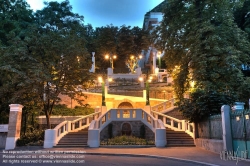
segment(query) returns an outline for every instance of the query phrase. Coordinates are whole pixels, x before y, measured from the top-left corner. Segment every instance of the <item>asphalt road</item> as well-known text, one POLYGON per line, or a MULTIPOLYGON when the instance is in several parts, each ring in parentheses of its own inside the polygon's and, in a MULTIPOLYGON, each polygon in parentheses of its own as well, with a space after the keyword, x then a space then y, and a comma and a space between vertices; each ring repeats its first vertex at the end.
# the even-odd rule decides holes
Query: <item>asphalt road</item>
POLYGON ((179 166, 177 165, 186 166, 197 166, 202 164, 185 161, 176 160, 170 159, 163 159, 148 157, 143 157, 121 156, 115 156, 95 155, 73 154, 33 154, 35 153, 29 154, 6 154, 0 153, 0 165, 3 166, 46 166, 54 166, 58 165, 63 166, 85 166, 83 165, 90 166, 167 166, 165 165, 172 166, 179 166))

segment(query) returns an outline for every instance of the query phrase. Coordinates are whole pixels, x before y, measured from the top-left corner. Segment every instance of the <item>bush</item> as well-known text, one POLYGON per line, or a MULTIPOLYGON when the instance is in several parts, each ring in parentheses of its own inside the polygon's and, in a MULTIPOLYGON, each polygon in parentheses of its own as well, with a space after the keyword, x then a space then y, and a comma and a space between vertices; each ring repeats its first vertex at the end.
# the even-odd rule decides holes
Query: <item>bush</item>
POLYGON ((20 138, 17 140, 16 145, 19 146, 28 146, 26 145, 34 146, 42 146, 44 141, 44 130, 32 130, 34 131, 30 131, 24 134, 21 134, 20 138))
POLYGON ((198 89, 190 94, 190 98, 188 99, 184 99, 181 101, 177 103, 184 117, 190 121, 191 122, 199 122, 207 118, 212 115, 219 114, 221 113, 221 106, 224 105, 228 105, 232 104, 235 100, 234 96, 233 95, 229 95, 214 91, 211 91, 207 92, 203 90, 198 89))
POLYGON ((101 145, 153 145, 155 144, 153 140, 148 140, 140 138, 134 136, 130 136, 122 135, 124 136, 119 136, 106 140, 101 141, 101 145))
POLYGON ((94 113, 94 109, 93 108, 89 108, 88 106, 85 107, 77 106, 73 109, 69 108, 65 105, 55 105, 52 112, 52 115, 70 116, 86 115, 88 115, 94 113))

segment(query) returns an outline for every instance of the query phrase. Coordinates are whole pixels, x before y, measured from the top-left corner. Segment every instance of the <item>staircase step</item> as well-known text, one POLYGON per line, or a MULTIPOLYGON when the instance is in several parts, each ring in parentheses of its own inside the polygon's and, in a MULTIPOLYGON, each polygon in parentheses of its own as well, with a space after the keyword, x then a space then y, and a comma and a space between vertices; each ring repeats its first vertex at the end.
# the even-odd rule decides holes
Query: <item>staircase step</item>
POLYGON ((168 144, 165 146, 170 147, 195 147, 195 145, 193 144, 168 144))
POLYGON ((64 142, 60 143, 62 142, 58 143, 58 145, 87 145, 87 143, 85 142, 80 143, 74 142, 75 143, 69 142, 62 143, 64 142))
POLYGON ((183 131, 175 131, 168 128, 166 128, 166 133, 167 145, 165 146, 170 147, 193 147, 195 146, 193 138, 189 135, 183 131))
POLYGON ((81 130, 77 132, 70 132, 63 137, 61 139, 55 147, 60 147, 58 148, 63 147, 61 148, 66 147, 87 147, 88 135, 88 130, 86 129, 82 130, 81 130))

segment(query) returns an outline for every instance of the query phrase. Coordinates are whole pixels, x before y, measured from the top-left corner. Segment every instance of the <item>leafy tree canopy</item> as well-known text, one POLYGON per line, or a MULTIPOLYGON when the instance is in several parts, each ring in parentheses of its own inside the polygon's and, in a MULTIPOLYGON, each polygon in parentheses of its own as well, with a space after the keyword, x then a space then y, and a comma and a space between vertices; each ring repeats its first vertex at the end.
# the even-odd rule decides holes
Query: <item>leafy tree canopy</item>
MULTIPOLYGON (((241 94, 245 92, 240 90, 242 85, 246 80, 243 75, 241 69, 242 64, 249 64, 250 61, 249 42, 246 37, 246 33, 239 28, 234 21, 233 10, 241 4, 232 6, 231 0, 220 0, 222 1, 206 0, 185 1, 179 0, 169 0, 164 11, 164 17, 159 31, 160 37, 163 40, 165 49, 164 59, 170 72, 173 72, 174 76, 174 86, 176 95, 180 102, 182 108, 183 107, 184 93, 189 92, 191 86, 190 82, 194 82, 194 89, 198 89, 207 92, 214 92, 220 94, 234 94, 236 99, 240 99, 241 94)), ((206 107, 209 103, 204 101, 202 106, 206 107)), ((193 100, 193 105, 199 104, 193 100)), ((186 107, 185 112, 190 108, 186 107)), ((209 93, 204 93, 204 98, 207 94, 209 93)))

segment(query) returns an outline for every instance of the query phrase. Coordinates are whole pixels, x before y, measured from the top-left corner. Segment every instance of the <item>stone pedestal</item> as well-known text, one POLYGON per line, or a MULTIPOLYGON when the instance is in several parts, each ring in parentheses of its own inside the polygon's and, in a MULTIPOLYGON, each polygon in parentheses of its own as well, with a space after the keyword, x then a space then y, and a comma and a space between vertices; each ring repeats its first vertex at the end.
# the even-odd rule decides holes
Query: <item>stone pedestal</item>
POLYGON ((9 121, 8 132, 7 136, 5 149, 8 150, 14 149, 16 145, 16 141, 19 137, 20 139, 21 122, 22 114, 22 110, 23 106, 19 104, 11 104, 10 107, 9 121))
POLYGON ((223 105, 221 108, 222 123, 223 135, 223 140, 224 150, 227 151, 231 151, 233 150, 232 137, 231 131, 230 112, 231 110, 229 105, 223 105))
POLYGON ((107 111, 107 107, 105 106, 101 106, 101 115, 104 115, 107 111))
POLYGON ((145 111, 149 114, 151 114, 151 106, 150 105, 146 105, 144 108, 144 112, 145 111))

